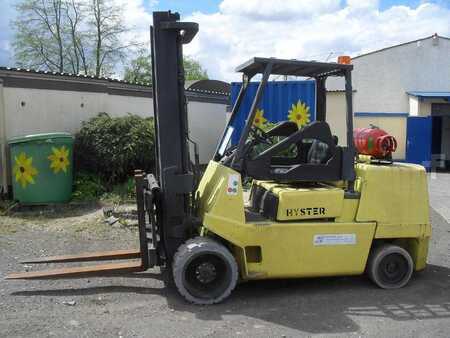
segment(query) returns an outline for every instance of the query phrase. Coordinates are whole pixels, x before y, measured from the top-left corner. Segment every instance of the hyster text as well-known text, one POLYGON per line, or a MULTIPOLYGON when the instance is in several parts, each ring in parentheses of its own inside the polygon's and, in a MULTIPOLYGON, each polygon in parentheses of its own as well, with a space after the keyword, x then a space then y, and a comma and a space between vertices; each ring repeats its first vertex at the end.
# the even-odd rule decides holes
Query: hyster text
POLYGON ((292 208, 286 209, 286 213, 287 217, 303 216, 320 215, 325 215, 326 211, 327 210, 323 207, 313 207, 309 208, 292 208))

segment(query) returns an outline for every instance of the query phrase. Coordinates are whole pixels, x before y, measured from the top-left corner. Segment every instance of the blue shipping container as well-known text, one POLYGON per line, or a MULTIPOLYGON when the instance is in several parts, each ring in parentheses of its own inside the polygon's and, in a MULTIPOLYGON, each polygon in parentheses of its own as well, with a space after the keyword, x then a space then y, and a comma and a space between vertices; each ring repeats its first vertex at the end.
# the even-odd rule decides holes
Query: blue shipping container
MULTIPOLYGON (((267 84, 258 108, 262 111, 262 115, 267 121, 275 123, 281 121, 295 119, 291 112, 302 105, 304 114, 305 108, 308 116, 309 122, 314 121, 316 116, 316 88, 314 80, 307 80, 303 81, 270 81, 267 84)), ((233 134, 232 143, 237 144, 253 100, 255 96, 259 82, 251 82, 249 86, 233 125, 235 131, 233 134)), ((242 83, 235 82, 231 84, 231 105, 233 106, 236 101, 242 83)))

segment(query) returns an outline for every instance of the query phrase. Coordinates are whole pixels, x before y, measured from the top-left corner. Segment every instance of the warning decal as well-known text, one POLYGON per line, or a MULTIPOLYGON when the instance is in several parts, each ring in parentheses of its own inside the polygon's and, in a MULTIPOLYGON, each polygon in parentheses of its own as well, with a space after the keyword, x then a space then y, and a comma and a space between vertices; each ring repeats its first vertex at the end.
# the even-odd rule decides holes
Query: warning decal
POLYGON ((239 175, 237 174, 229 174, 228 180, 227 191, 227 195, 237 195, 238 193, 239 179, 239 175))
POLYGON ((313 242, 314 246, 335 245, 355 245, 356 243, 356 234, 321 234, 317 235, 314 235, 313 242))

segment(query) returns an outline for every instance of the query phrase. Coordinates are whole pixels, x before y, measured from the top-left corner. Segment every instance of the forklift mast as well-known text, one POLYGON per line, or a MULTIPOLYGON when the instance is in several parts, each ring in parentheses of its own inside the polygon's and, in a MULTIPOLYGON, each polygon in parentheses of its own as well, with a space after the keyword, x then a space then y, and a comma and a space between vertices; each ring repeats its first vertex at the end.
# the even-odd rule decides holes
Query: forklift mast
POLYGON ((50 270, 15 273, 8 275, 6 279, 40 279, 82 277, 115 273, 123 273, 144 271, 156 265, 170 264, 177 249, 187 239, 194 220, 191 204, 195 184, 194 169, 190 162, 187 111, 184 89, 184 77, 182 45, 191 41, 198 31, 198 23, 179 22, 179 14, 169 12, 153 12, 153 25, 151 29, 151 42, 153 93, 156 145, 156 175, 146 175, 141 171, 137 170, 135 175, 139 230, 139 249, 135 249, 85 253, 69 255, 45 257, 23 261, 32 264, 82 262, 129 259, 125 262, 76 267, 69 267, 50 270))
POLYGON ((159 185, 159 192, 156 204, 156 219, 163 253, 169 261, 178 247, 186 240, 187 222, 190 218, 190 195, 194 189, 194 176, 190 160, 188 138, 188 123, 187 110, 184 87, 185 83, 182 46, 191 41, 198 31, 198 23, 180 22, 179 14, 168 12, 153 12, 153 25, 151 29, 151 44, 154 116, 155 120, 156 180, 159 185))

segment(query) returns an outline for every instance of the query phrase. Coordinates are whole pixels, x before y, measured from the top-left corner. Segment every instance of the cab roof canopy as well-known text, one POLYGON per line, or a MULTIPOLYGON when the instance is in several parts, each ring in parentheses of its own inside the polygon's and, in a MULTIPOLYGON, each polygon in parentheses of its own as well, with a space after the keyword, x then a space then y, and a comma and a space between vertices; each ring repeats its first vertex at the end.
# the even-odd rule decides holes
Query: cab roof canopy
POLYGON ((289 60, 285 59, 254 57, 236 68, 236 72, 241 72, 250 77, 260 73, 264 73, 266 66, 270 63, 272 63, 272 67, 271 74, 280 75, 286 75, 318 78, 330 76, 343 76, 345 72, 353 69, 353 65, 334 63, 328 63, 312 61, 289 60))

